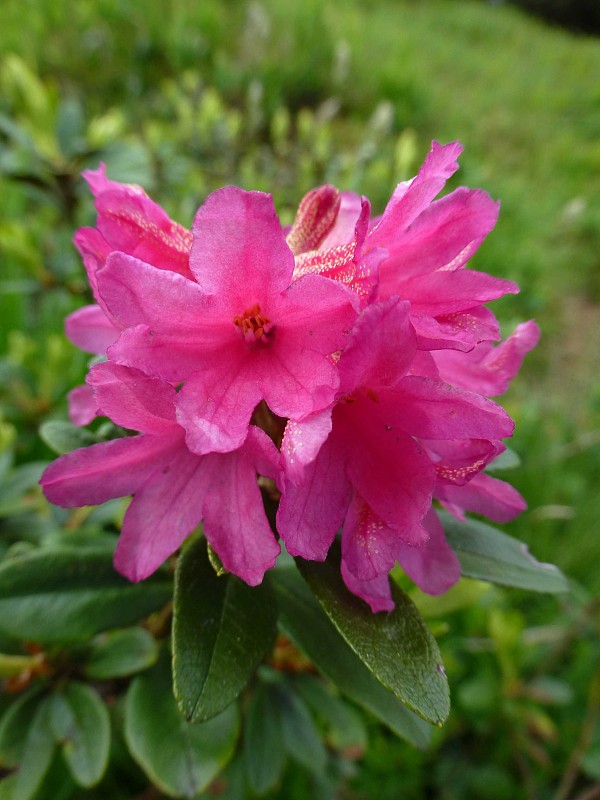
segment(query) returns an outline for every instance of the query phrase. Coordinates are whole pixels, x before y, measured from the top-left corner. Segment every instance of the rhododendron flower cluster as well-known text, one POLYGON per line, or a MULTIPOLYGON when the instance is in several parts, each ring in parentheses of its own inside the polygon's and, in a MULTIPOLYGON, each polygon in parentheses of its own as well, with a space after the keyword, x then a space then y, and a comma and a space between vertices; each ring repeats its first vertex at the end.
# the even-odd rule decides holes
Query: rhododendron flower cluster
POLYGON ((461 188, 435 199, 456 169, 461 145, 434 143, 417 176, 397 186, 381 218, 372 218, 368 200, 324 185, 304 196, 292 227, 282 228, 270 195, 227 186, 211 194, 197 212, 191 232, 176 223, 138 187, 109 181, 103 167, 83 174, 96 197, 97 227, 78 230, 74 240, 83 258, 95 302, 67 318, 66 333, 78 347, 106 358, 91 368, 85 384, 70 393, 71 420, 84 425, 98 414, 135 433, 63 455, 46 470, 41 483, 49 500, 64 506, 95 504, 132 494, 115 555, 116 568, 132 580, 142 580, 158 568, 199 524, 226 569, 253 586, 275 565, 282 539, 290 555, 322 561, 341 531, 342 575, 347 587, 377 611, 393 608, 388 573, 396 562, 426 593, 443 593, 459 579, 459 563, 447 541, 435 508, 442 506, 459 518, 471 510, 503 523, 526 507, 516 490, 482 471, 502 451, 514 425, 502 407, 488 398, 503 393, 540 334, 534 321, 523 323, 501 345, 497 320, 484 303, 519 290, 514 283, 466 268, 468 261, 495 224, 499 207, 484 191, 461 188), (276 509, 276 527, 268 522, 264 503, 276 509))

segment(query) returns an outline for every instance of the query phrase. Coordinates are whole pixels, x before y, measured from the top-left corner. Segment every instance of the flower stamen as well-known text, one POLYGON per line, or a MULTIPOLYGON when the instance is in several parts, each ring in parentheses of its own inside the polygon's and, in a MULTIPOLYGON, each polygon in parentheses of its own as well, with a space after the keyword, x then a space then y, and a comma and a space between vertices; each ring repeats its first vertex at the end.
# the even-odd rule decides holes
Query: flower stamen
POLYGON ((237 315, 233 317, 233 322, 240 330, 244 338, 248 343, 252 343, 260 341, 267 342, 267 335, 272 327, 270 320, 265 316, 260 314, 260 305, 256 304, 245 310, 242 315, 237 315))

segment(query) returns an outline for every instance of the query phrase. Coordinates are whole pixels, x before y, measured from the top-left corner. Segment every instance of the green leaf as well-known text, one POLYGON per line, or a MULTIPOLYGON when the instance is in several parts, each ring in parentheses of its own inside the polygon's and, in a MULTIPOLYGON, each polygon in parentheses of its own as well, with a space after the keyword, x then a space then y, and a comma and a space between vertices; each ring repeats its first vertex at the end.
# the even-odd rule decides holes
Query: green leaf
POLYGON ((294 689, 310 707, 315 714, 326 722, 329 729, 327 739, 333 747, 344 754, 355 758, 361 756, 367 748, 368 740, 366 729, 362 719, 358 712, 347 703, 327 689, 323 681, 312 675, 306 674, 299 674, 293 678, 294 689))
POLYGON ((286 759, 281 722, 277 701, 271 685, 258 681, 253 692, 245 718, 244 747, 244 759, 246 775, 251 788, 257 795, 262 795, 278 783, 282 775, 286 759))
POLYGON ((173 697, 170 671, 167 659, 163 658, 149 671, 133 680, 127 694, 125 708, 125 737, 132 756, 161 791, 172 797, 193 798, 208 786, 233 755, 239 730, 239 715, 237 706, 231 705, 221 714, 206 722, 192 723, 185 720, 181 714, 173 697))
POLYGON ((68 683, 63 690, 51 697, 51 722, 55 737, 61 746, 65 760, 75 781, 81 786, 88 788, 98 783, 104 774, 108 763, 110 744, 110 721, 108 712, 104 703, 93 689, 85 684, 73 681, 68 683))
POLYGON ((278 705, 284 744, 290 756, 307 770, 318 774, 322 773, 326 767, 327 755, 321 736, 305 703, 293 690, 290 683, 273 684, 272 690, 275 694, 278 705))
POLYGON ((424 719, 439 726, 447 719, 450 708, 448 684, 437 643, 407 595, 394 583, 391 588, 395 606, 393 612, 373 614, 365 603, 347 589, 341 578, 337 546, 324 563, 311 562, 297 559, 300 571, 338 631, 375 677, 408 707, 424 719))
POLYGON ((92 433, 83 428, 77 427, 66 421, 50 420, 42 424, 39 429, 40 438, 55 452, 60 455, 65 454, 79 448, 88 446, 92 444, 96 443, 100 440, 92 433))
POLYGON ((234 700, 247 683, 255 668, 272 645, 275 637, 277 613, 272 592, 266 581, 258 587, 250 587, 232 574, 218 576, 209 561, 205 539, 196 539, 186 548, 179 560, 175 583, 173 633, 173 666, 175 695, 182 711, 192 721, 208 719, 221 711, 234 700))
POLYGON ((32 462, 22 465, 10 471, 7 475, 3 476, 0 488, 0 517, 20 511, 25 511, 26 509, 23 503, 23 494, 37 485, 43 471, 47 465, 47 462, 32 462))
POLYGON ((129 625, 162 607, 172 596, 172 583, 161 571, 141 584, 132 583, 116 573, 112 565, 112 554, 105 549, 83 550, 66 547, 62 549, 40 550, 0 563, 0 632, 15 638, 43 642, 69 642, 86 640, 101 630, 129 625))
POLYGON ((42 700, 40 686, 31 689, 15 699, 5 712, 0 721, 0 767, 16 768, 22 760, 27 736, 32 720, 42 700))
POLYGON ((431 727, 410 711, 375 679, 363 663, 338 633, 295 569, 275 570, 273 574, 280 613, 280 625, 284 632, 306 655, 340 690, 386 725, 395 733, 421 749, 425 749, 429 744, 431 736, 431 727))
POLYGON ((470 518, 464 522, 457 520, 446 512, 438 512, 448 540, 460 560, 462 575, 501 584, 540 592, 557 593, 569 591, 569 582, 555 565, 539 562, 530 554, 527 545, 487 524, 470 518))
POLYGON ((518 454, 513 450, 507 447, 503 452, 494 459, 486 466, 485 471, 489 472, 502 471, 502 470, 516 468, 521 464, 521 460, 518 454))
POLYGON ((150 667, 156 662, 158 655, 158 645, 153 636, 145 629, 137 627, 105 632, 94 640, 85 670, 87 676, 96 680, 106 680, 117 677, 129 676, 150 667))
POLYGON ((36 712, 32 719, 24 743, 22 756, 13 789, 12 800, 30 800, 41 785, 52 761, 55 744, 50 721, 50 705, 49 698, 46 698, 38 707, 36 712))

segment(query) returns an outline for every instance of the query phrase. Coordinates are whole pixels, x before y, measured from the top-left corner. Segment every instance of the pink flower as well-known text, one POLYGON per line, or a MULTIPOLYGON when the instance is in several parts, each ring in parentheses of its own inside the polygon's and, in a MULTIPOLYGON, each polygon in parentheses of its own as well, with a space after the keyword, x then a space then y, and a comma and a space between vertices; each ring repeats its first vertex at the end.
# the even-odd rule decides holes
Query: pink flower
POLYGON ((459 580, 459 562, 445 538, 434 500, 460 519, 470 510, 500 522, 511 519, 526 506, 516 489, 482 472, 504 448, 502 439, 512 434, 512 422, 502 408, 486 398, 503 392, 540 335, 534 322, 523 323, 501 345, 497 320, 483 303, 517 290, 515 284, 464 268, 496 221, 499 206, 482 191, 461 188, 435 200, 457 167, 460 144, 434 144, 416 177, 398 186, 382 216, 371 220, 368 199, 324 185, 304 196, 293 224, 283 231, 269 195, 227 187, 211 194, 196 215, 191 233, 175 223, 140 188, 109 181, 103 168, 85 175, 96 199, 97 229, 80 229, 74 238, 82 255, 97 304, 79 310, 67 320, 68 335, 80 348, 108 356, 69 397, 72 420, 84 425, 98 413, 139 434, 64 455, 46 470, 42 482, 47 498, 62 505, 82 505, 133 494, 115 556, 117 568, 135 581, 152 573, 202 520, 207 537, 227 569, 254 585, 275 562, 279 548, 267 521, 256 474, 273 481, 282 493, 277 516, 278 530, 291 554, 322 561, 341 528, 342 576, 347 586, 377 611, 393 608, 388 573, 396 562, 426 592, 439 595, 459 580))
POLYGON ((373 610, 390 607, 389 590, 382 596, 383 578, 398 560, 426 591, 438 594, 458 579, 458 563, 446 544, 436 516, 429 513, 439 470, 460 482, 483 467, 498 451, 498 440, 512 433, 512 422, 500 407, 474 393, 464 392, 432 378, 411 372, 417 351, 416 335, 409 319, 409 303, 390 298, 366 308, 356 326, 351 341, 339 360, 340 390, 336 406, 297 423, 288 422, 282 447, 286 477, 277 519, 278 528, 291 554, 323 561, 338 529, 342 527, 342 573, 350 589, 372 604, 373 610), (374 596, 372 586, 380 587, 374 596))
POLYGON ((296 248, 310 246, 312 250, 298 249, 296 275, 312 272, 327 275, 350 285, 365 296, 378 284, 379 297, 398 296, 411 302, 411 318, 420 348, 434 350, 445 348, 469 350, 480 341, 500 338, 495 316, 481 304, 519 290, 515 283, 463 268, 495 225, 499 207, 484 191, 461 188, 438 200, 433 200, 458 167, 456 159, 463 149, 458 142, 443 146, 434 141, 430 152, 416 177, 398 185, 381 217, 368 223, 368 206, 365 199, 349 194, 339 195, 336 205, 333 187, 326 186, 307 195, 300 207, 297 219, 289 235, 296 248), (355 264, 347 255, 351 251, 355 264))
POLYGON ((98 407, 117 424, 138 431, 138 435, 101 443, 66 454, 51 464, 44 473, 41 482, 46 498, 61 506, 95 505, 117 497, 135 495, 126 513, 115 555, 115 567, 131 580, 141 580, 151 574, 175 551, 203 519, 206 537, 227 569, 252 585, 260 583, 266 570, 273 566, 280 550, 265 515, 261 493, 256 480, 257 472, 276 481, 279 477, 279 455, 274 445, 262 430, 250 425, 247 438, 237 450, 224 454, 195 455, 185 446, 185 433, 175 419, 175 390, 167 383, 115 364, 104 363, 94 367, 88 377, 98 407))
POLYGON ((74 242, 82 256, 92 290, 99 305, 87 306, 69 315, 66 321, 66 332, 71 341, 85 351, 104 354, 117 337, 119 329, 98 298, 96 276, 111 252, 119 251, 135 257, 160 269, 176 272, 190 278, 189 259, 192 237, 191 232, 169 218, 162 208, 151 200, 140 186, 118 183, 107 178, 105 165, 101 164, 98 170, 89 170, 82 173, 94 195, 98 214, 96 228, 80 228, 75 235, 74 242))
POLYGON ((253 408, 263 399, 275 415, 298 420, 331 404, 340 381, 331 355, 344 347, 356 315, 356 295, 338 282, 312 274, 292 283, 294 256, 285 241, 270 195, 228 187, 212 194, 196 215, 190 263, 195 282, 173 272, 163 271, 121 253, 112 254, 98 274, 98 294, 124 330, 116 344, 108 349, 110 359, 174 383, 185 382, 176 400, 178 421, 186 429, 188 447, 198 454, 236 449, 244 442, 253 408))
MULTIPOLYGON (((161 208, 149 198, 140 186, 120 183, 107 179, 105 165, 101 164, 98 170, 87 170, 83 174, 95 197, 98 215, 96 228, 80 228, 75 235, 74 242, 82 256, 94 296, 98 301, 96 275, 111 252, 119 251, 141 258, 160 269, 168 269, 190 277, 189 252, 191 245, 191 232, 171 220, 161 208)), ((97 303, 80 308, 65 319, 65 332, 70 341, 84 351, 102 355, 118 338, 120 327, 101 304, 97 303)), ((95 417, 94 403, 89 387, 81 386, 69 393, 69 415, 74 424, 85 425, 95 417)))

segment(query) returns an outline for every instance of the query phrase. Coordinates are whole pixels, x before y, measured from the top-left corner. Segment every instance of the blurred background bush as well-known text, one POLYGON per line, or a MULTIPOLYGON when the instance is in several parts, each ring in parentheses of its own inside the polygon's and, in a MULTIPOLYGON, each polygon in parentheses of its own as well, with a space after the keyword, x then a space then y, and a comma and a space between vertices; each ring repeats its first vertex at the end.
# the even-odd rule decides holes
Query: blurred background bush
MULTIPOLYGON (((281 3, 276 0, 157 0, 147 5, 128 0, 3 0, 0 39, 0 358, 1 551, 4 557, 37 546, 53 525, 77 526, 77 517, 50 511, 35 486, 41 463, 54 457, 37 432, 42 421, 66 419, 65 393, 84 378, 86 358, 64 339, 63 316, 89 301, 83 269, 70 240, 77 226, 94 223, 93 204, 79 172, 104 160, 112 179, 141 184, 174 218, 188 226, 208 191, 228 183, 272 192, 283 220, 290 222, 300 197, 310 188, 326 181, 368 196, 379 213, 396 183, 415 174, 433 138, 445 142, 459 138, 466 148, 452 185, 480 186, 503 202, 499 224, 477 255, 472 266, 520 282, 523 293, 494 304, 506 335, 518 321, 535 316, 543 330, 542 340, 503 402, 517 422, 514 445, 523 462, 507 476, 527 498, 530 509, 509 527, 540 559, 557 563, 573 581, 573 593, 560 599, 502 590, 467 580, 443 599, 415 598, 439 639, 453 692, 453 715, 427 752, 415 751, 381 727, 369 722, 369 746, 362 758, 348 757, 341 796, 348 800, 414 798, 542 798, 590 800, 600 796, 600 370, 600 40, 560 29, 558 22, 591 35, 600 29, 598 4, 592 0, 518 0, 535 17, 513 5, 465 0, 327 0, 281 3)), ((155 798, 134 770, 130 785, 109 775, 97 790, 70 789, 72 798, 155 798)), ((273 798, 322 797, 300 766, 291 764, 273 798)), ((224 783, 201 796, 230 796, 224 783)))

